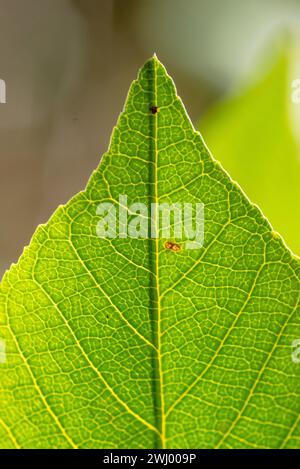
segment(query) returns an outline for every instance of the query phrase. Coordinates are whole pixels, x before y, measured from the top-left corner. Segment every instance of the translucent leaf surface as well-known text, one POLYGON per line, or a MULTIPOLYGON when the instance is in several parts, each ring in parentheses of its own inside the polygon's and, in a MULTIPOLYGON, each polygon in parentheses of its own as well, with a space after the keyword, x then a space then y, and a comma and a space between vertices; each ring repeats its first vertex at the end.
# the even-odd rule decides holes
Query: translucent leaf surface
POLYGON ((7 272, 0 287, 0 338, 5 345, 6 361, 0 364, 0 447, 139 448, 168 447, 298 447, 300 438, 299 365, 292 360, 292 342, 300 336, 299 301, 299 262, 272 231, 268 222, 210 155, 199 133, 195 132, 177 95, 172 81, 156 57, 146 63, 130 90, 125 108, 114 131, 109 149, 84 191, 75 196, 66 206, 59 208, 47 224, 39 227, 18 263, 7 272), (166 249, 165 239, 100 238, 96 235, 98 203, 118 200, 120 194, 127 194, 129 202, 203 203, 205 208, 205 239, 202 249, 187 249, 185 240, 177 240, 181 250, 166 249))

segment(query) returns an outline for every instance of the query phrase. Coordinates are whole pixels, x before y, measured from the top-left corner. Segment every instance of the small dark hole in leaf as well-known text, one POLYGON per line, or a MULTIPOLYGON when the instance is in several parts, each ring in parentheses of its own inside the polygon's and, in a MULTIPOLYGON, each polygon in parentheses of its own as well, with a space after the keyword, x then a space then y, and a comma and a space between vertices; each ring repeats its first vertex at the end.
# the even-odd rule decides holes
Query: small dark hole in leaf
POLYGON ((152 114, 156 114, 158 110, 158 107, 156 106, 152 106, 150 109, 152 113, 152 114))

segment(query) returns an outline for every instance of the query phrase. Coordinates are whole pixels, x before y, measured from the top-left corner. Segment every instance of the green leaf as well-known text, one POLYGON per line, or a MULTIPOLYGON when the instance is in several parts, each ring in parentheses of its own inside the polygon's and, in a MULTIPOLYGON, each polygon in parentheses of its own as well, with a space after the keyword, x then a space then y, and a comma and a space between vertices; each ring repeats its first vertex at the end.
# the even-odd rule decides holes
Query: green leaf
POLYGON ((298 447, 300 438, 299 365, 292 360, 292 342, 300 337, 299 300, 299 260, 292 256, 280 237, 272 232, 269 223, 209 154, 200 135, 193 129, 172 81, 155 56, 145 64, 130 90, 125 108, 114 130, 109 150, 83 192, 74 197, 67 205, 58 209, 46 225, 40 226, 19 261, 3 278, 0 293, 0 335, 6 348, 6 363, 0 364, 0 447, 86 448, 223 447, 298 447), (203 248, 188 249, 186 239, 171 239, 181 247, 178 251, 167 249, 165 238, 99 238, 96 233, 99 217, 97 209, 99 203, 113 201, 116 205, 120 194, 127 194, 129 202, 203 203, 205 210, 205 236, 203 248))
POLYGON ((268 70, 263 74, 258 72, 254 81, 247 86, 242 88, 240 92, 223 100, 211 109, 201 121, 201 129, 205 140, 215 156, 230 173, 232 177, 240 183, 252 201, 258 204, 276 231, 280 232, 290 247, 299 255, 300 251, 299 237, 300 227, 300 217, 295 214, 300 214, 300 150, 292 131, 290 113, 292 92, 290 71, 292 60, 287 47, 283 47, 273 59, 271 66, 265 66, 268 70))

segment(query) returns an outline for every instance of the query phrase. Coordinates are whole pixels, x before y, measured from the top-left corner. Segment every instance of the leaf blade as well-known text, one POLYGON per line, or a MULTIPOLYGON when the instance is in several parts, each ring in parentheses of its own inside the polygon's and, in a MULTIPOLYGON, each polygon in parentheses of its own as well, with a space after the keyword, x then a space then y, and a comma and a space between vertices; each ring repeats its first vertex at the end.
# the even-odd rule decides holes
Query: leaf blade
MULTIPOLYGON (((109 150, 83 192, 74 197, 65 207, 60 207, 46 226, 40 226, 17 266, 13 266, 2 282, 0 296, 1 337, 7 338, 7 365, 0 365, 1 418, 19 446, 26 447, 226 447, 279 446, 288 438, 286 444, 298 445, 295 417, 299 411, 299 373, 291 361, 290 342, 300 334, 299 314, 299 263, 273 233, 267 221, 209 154, 200 136, 193 128, 171 80, 157 59, 153 58, 146 63, 130 90, 125 108, 114 131, 109 150), (98 203, 105 201, 118 202, 119 194, 127 194, 129 206, 132 202, 200 202, 205 204, 205 244, 200 250, 188 250, 180 240, 181 250, 175 253, 165 248, 164 239, 99 239, 96 234, 98 203), (277 415, 271 415, 269 407, 271 402, 276 404, 277 415)), ((13 443, 7 431, 0 435, 0 445, 4 447, 13 443)))

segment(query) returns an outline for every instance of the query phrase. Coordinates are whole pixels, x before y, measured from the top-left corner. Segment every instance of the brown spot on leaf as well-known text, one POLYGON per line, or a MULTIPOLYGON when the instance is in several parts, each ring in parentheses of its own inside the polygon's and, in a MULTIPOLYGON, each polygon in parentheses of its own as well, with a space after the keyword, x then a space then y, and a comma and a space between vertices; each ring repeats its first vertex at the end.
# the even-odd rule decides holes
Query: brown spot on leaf
POLYGON ((181 246, 179 244, 171 242, 172 241, 166 241, 164 245, 165 248, 170 250, 174 252, 177 252, 181 250, 181 246))

